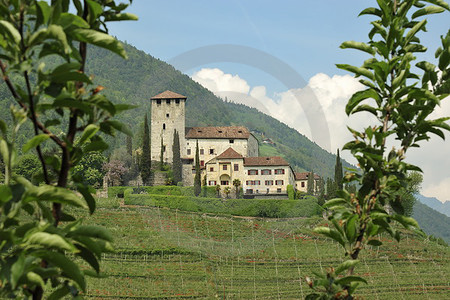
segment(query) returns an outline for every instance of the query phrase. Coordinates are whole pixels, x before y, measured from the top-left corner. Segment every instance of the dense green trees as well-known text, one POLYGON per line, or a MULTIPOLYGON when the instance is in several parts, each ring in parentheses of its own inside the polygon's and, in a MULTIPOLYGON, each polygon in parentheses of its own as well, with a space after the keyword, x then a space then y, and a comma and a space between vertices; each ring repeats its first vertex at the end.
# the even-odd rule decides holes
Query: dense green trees
POLYGON ((0 66, 2 86, 8 89, 10 110, 1 109, 0 128, 0 153, 5 164, 4 184, 0 186, 0 268, 0 298, 42 299, 47 289, 47 299, 59 299, 68 296, 79 299, 81 291, 86 291, 86 275, 99 273, 102 253, 112 250, 110 233, 101 227, 85 225, 62 206, 86 208, 93 214, 96 204, 89 186, 85 185, 79 176, 72 176, 71 169, 90 153, 104 150, 108 147, 102 137, 109 135, 113 136, 118 131, 130 134, 129 130, 113 117, 120 112, 127 109, 130 105, 115 105, 101 92, 104 87, 93 84, 91 73, 85 73, 89 45, 106 49, 125 58, 126 54, 122 44, 108 34, 107 22, 137 18, 123 11, 128 4, 101 0, 78 1, 60 0, 44 1, 29 0, 25 1, 0 1, 0 66), (39 161, 41 178, 38 186, 13 171, 17 165, 18 143, 25 155, 33 150, 39 161), (27 129, 25 135, 21 128, 27 129), (10 117, 4 117, 9 111, 10 117))
POLYGON ((142 154, 140 164, 140 172, 142 180, 144 185, 148 185, 150 183, 151 175, 151 161, 150 136, 148 122, 148 118, 147 114, 145 115, 144 124, 143 137, 142 154))
POLYGON ((315 182, 314 173, 315 172, 311 171, 308 176, 307 183, 307 194, 310 195, 314 195, 315 193, 315 182))
POLYGON ((337 153, 335 166, 335 170, 334 181, 338 190, 342 190, 343 188, 343 171, 342 162, 340 156, 339 149, 337 149, 337 153))
POLYGON ((82 157, 78 165, 73 168, 72 172, 72 176, 79 177, 79 181, 83 182, 84 184, 94 186, 92 187, 98 188, 102 186, 103 180, 104 175, 105 176, 106 172, 103 167, 107 160, 105 156, 98 152, 92 152, 82 157))

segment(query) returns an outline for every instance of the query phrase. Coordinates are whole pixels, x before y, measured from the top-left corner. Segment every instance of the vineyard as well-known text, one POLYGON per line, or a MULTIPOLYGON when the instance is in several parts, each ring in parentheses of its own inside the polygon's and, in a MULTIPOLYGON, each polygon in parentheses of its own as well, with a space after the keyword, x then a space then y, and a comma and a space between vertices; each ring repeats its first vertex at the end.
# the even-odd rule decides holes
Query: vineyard
MULTIPOLYGON (((332 265, 337 265, 342 259, 341 249, 336 244, 313 233, 314 226, 325 223, 322 218, 272 219, 262 219, 212 215, 160 208, 120 206, 117 199, 100 199, 98 211, 84 222, 107 227, 113 233, 116 252, 104 255, 102 262, 102 272, 106 277, 89 279, 87 292, 84 296, 90 299, 187 299, 191 298, 252 299, 293 299, 304 298, 310 291, 304 277, 332 265)), ((387 237, 383 238, 383 246, 366 250, 356 271, 369 281, 358 291, 367 299, 441 299, 450 298, 450 249, 429 240, 420 238, 412 234, 404 234, 400 244, 387 237)))

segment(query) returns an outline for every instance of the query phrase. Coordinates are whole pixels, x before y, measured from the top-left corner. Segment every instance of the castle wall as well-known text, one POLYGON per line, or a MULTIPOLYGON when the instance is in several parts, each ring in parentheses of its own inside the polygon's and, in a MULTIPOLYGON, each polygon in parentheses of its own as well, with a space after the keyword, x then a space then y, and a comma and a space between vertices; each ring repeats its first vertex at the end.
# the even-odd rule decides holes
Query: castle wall
POLYGON ((163 142, 165 149, 163 160, 168 163, 172 163, 173 157, 172 149, 173 141, 173 136, 175 128, 178 131, 180 139, 180 152, 183 157, 185 141, 184 143, 185 135, 185 99, 151 99, 151 159, 155 161, 160 161, 161 145, 161 137, 163 138, 163 142))
POLYGON ((230 147, 237 152, 243 156, 247 156, 248 150, 248 141, 245 139, 186 139, 185 148, 181 155, 183 157, 195 159, 196 146, 196 142, 198 141, 199 149, 199 153, 200 161, 204 161, 204 165, 209 161, 222 153, 230 147))

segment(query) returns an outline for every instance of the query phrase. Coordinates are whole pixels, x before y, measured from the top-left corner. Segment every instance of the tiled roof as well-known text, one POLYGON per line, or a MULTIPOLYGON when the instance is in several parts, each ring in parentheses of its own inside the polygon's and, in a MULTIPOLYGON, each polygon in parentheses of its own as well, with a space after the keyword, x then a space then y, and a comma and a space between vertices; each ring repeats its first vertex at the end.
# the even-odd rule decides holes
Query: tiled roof
POLYGON ((152 99, 186 99, 187 97, 177 93, 167 90, 151 98, 152 99))
POLYGON ((281 157, 245 157, 244 160, 244 166, 289 166, 289 164, 286 160, 281 157))
POLYGON ((204 138, 231 139, 248 139, 250 135, 249 131, 246 127, 240 126, 221 126, 219 127, 192 127, 186 135, 186 139, 204 138))
MULTIPOLYGON (((310 172, 296 172, 294 173, 295 179, 296 180, 307 180, 309 176, 310 172)), ((314 173, 314 177, 316 181, 317 180, 321 178, 320 177, 319 175, 314 173)))
POLYGON ((216 157, 218 159, 238 159, 243 158, 243 156, 230 147, 221 154, 216 157))

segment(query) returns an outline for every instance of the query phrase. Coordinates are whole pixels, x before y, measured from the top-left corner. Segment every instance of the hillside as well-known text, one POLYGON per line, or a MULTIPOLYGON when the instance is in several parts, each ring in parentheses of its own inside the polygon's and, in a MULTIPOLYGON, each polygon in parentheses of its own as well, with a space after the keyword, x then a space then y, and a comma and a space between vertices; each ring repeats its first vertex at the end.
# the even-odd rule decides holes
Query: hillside
POLYGON ((433 197, 426 197, 422 195, 418 194, 419 195, 416 195, 417 200, 418 200, 422 203, 443 214, 447 216, 448 217, 450 217, 450 201, 442 202, 437 199, 433 197))
POLYGON ((443 239, 450 244, 450 217, 447 216, 424 204, 417 200, 414 206, 413 216, 417 221, 422 229, 428 234, 434 235, 435 237, 439 237, 443 239))
MULTIPOLYGON (((99 199, 99 208, 96 213, 85 220, 85 224, 95 224, 107 227, 114 234, 116 252, 103 255, 101 265, 102 273, 108 277, 89 278, 86 298, 97 299, 259 299, 303 299, 310 290, 304 278, 342 261, 342 250, 337 244, 312 232, 312 228, 324 222, 322 218, 271 219, 265 218, 247 218, 187 212, 173 209, 153 207, 120 206, 117 198, 99 199)), ((450 291, 448 283, 450 248, 425 240, 410 233, 405 233, 400 244, 386 236, 382 236, 383 245, 379 247, 369 247, 361 254, 361 262, 356 269, 356 274, 364 277, 369 283, 361 285, 357 295, 369 299, 447 299, 450 291)))
MULTIPOLYGON (((148 111, 150 97, 168 89, 187 96, 186 126, 244 125, 252 131, 257 132, 274 141, 275 145, 262 150, 262 154, 283 155, 297 170, 313 170, 323 176, 332 178, 334 173, 335 156, 322 149, 303 135, 279 121, 252 108, 237 104, 222 101, 211 92, 195 82, 188 76, 176 70, 168 64, 130 46, 125 45, 130 59, 126 61, 106 51, 96 48, 89 48, 90 59, 88 61, 87 72, 96 75, 95 82, 106 87, 106 93, 116 102, 135 104, 141 108, 125 113, 121 118, 132 127, 135 133, 139 133, 139 125, 142 121, 146 110, 148 111)), ((114 141, 120 144, 122 141, 114 141)))

